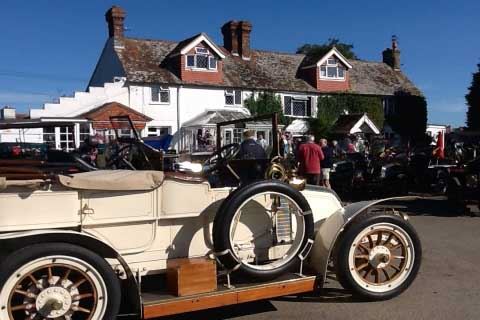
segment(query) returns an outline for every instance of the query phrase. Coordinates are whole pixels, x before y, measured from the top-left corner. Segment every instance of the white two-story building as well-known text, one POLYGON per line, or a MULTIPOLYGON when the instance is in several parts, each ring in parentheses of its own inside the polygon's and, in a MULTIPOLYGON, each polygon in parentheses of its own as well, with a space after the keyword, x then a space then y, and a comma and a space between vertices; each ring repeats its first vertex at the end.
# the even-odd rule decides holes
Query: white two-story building
MULTIPOLYGON (((315 115, 317 102, 323 96, 338 93, 348 93, 383 97, 386 111, 392 110, 392 97, 399 91, 415 95, 422 94, 400 70, 400 54, 395 41, 383 53, 383 62, 371 62, 347 59, 334 48, 321 57, 250 49, 251 24, 246 21, 230 21, 222 26, 223 46, 217 44, 206 34, 200 33, 179 42, 131 38, 124 35, 124 22, 126 15, 122 8, 114 6, 106 12, 109 36, 91 78, 86 92, 78 92, 72 97, 61 97, 57 103, 46 103, 43 108, 30 110, 29 119, 62 119, 66 118, 87 119, 87 123, 78 123, 69 131, 60 127, 43 133, 45 138, 56 139, 55 146, 68 149, 68 134, 75 136, 77 146, 81 135, 102 132, 108 135, 113 128, 105 124, 106 115, 134 115, 143 136, 161 135, 165 133, 173 134, 175 145, 182 150, 187 150, 195 144, 195 136, 203 125, 208 129, 213 118, 228 120, 228 115, 249 115, 243 101, 253 94, 261 92, 272 92, 281 98, 285 116, 304 119, 315 115)), ((227 131, 222 133, 225 142, 239 140, 239 132, 227 131)), ((266 128, 261 128, 262 133, 268 138, 270 134, 266 128)))

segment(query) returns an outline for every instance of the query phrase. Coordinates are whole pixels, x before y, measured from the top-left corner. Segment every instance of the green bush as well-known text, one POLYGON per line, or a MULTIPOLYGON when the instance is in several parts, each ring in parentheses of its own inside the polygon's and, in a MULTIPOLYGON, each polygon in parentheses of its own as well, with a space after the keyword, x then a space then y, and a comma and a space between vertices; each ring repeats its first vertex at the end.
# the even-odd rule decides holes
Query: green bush
POLYGON ((244 104, 247 109, 249 109, 250 113, 254 116, 273 113, 275 112, 279 114, 279 121, 281 124, 288 125, 288 118, 285 117, 283 113, 283 109, 280 97, 273 94, 269 92, 262 92, 264 93, 259 93, 257 98, 255 98, 253 93, 248 99, 245 100, 244 104))

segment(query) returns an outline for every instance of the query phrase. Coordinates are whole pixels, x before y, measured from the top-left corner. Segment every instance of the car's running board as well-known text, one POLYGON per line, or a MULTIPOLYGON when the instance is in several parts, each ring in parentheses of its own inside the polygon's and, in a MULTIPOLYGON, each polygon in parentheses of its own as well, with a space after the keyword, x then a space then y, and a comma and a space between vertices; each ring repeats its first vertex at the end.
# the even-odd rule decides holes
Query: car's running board
POLYGON ((218 307, 237 304, 254 301, 301 293, 312 292, 318 288, 317 279, 316 275, 315 276, 301 277, 292 279, 267 283, 249 285, 230 289, 220 289, 214 292, 183 297, 168 298, 160 300, 144 299, 143 314, 144 312, 144 319, 150 319, 158 317, 208 309, 218 307))

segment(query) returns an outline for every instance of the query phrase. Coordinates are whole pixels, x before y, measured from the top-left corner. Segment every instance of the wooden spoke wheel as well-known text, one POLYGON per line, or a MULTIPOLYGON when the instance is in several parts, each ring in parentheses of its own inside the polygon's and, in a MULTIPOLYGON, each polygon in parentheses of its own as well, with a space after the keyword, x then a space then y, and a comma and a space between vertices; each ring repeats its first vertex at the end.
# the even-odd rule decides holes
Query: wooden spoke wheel
POLYGON ((17 320, 46 320, 50 319, 63 320, 96 320, 105 319, 117 314, 120 300, 119 293, 120 289, 119 284, 112 269, 102 258, 83 248, 66 244, 40 244, 22 249, 8 257, 2 268, 0 276, 0 319, 17 320))
POLYGON ((419 238, 412 226, 399 215, 371 213, 357 218, 346 229, 340 241, 335 260, 335 266, 337 277, 343 287, 351 289, 357 294, 368 299, 389 299, 401 293, 412 283, 419 270, 421 258, 421 246, 419 238))
POLYGON ((354 277, 363 282, 365 287, 372 286, 376 286, 378 290, 388 289, 401 282, 402 278, 407 277, 412 263, 412 242, 404 231, 395 226, 381 225, 372 226, 359 235, 355 240, 350 251, 351 267, 351 271, 354 277))

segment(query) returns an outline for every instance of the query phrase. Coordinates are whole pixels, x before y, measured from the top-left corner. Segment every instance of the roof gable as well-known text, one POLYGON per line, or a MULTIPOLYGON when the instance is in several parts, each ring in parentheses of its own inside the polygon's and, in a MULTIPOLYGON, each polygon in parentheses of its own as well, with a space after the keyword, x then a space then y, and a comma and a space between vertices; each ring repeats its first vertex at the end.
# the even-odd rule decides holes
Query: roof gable
POLYGON ((365 128, 366 130, 379 135, 380 131, 370 118, 365 114, 346 114, 340 116, 337 120, 334 127, 334 132, 344 134, 352 134, 360 132, 365 132, 365 128))
POLYGON ((318 66, 319 66, 325 63, 330 57, 334 56, 339 60, 349 69, 353 68, 352 67, 352 66, 348 61, 340 52, 336 47, 331 47, 333 48, 319 60, 316 64, 318 66))
POLYGON ((194 47, 203 42, 207 44, 221 59, 225 59, 225 56, 219 47, 204 33, 200 33, 200 34, 196 36, 187 43, 181 48, 180 49, 180 54, 184 55, 191 51, 194 47))
POLYGON ((152 121, 153 119, 127 106, 117 102, 109 102, 77 116, 78 117, 82 117, 94 121, 110 121, 110 116, 130 116, 131 120, 137 122, 137 121, 146 122, 152 121))

